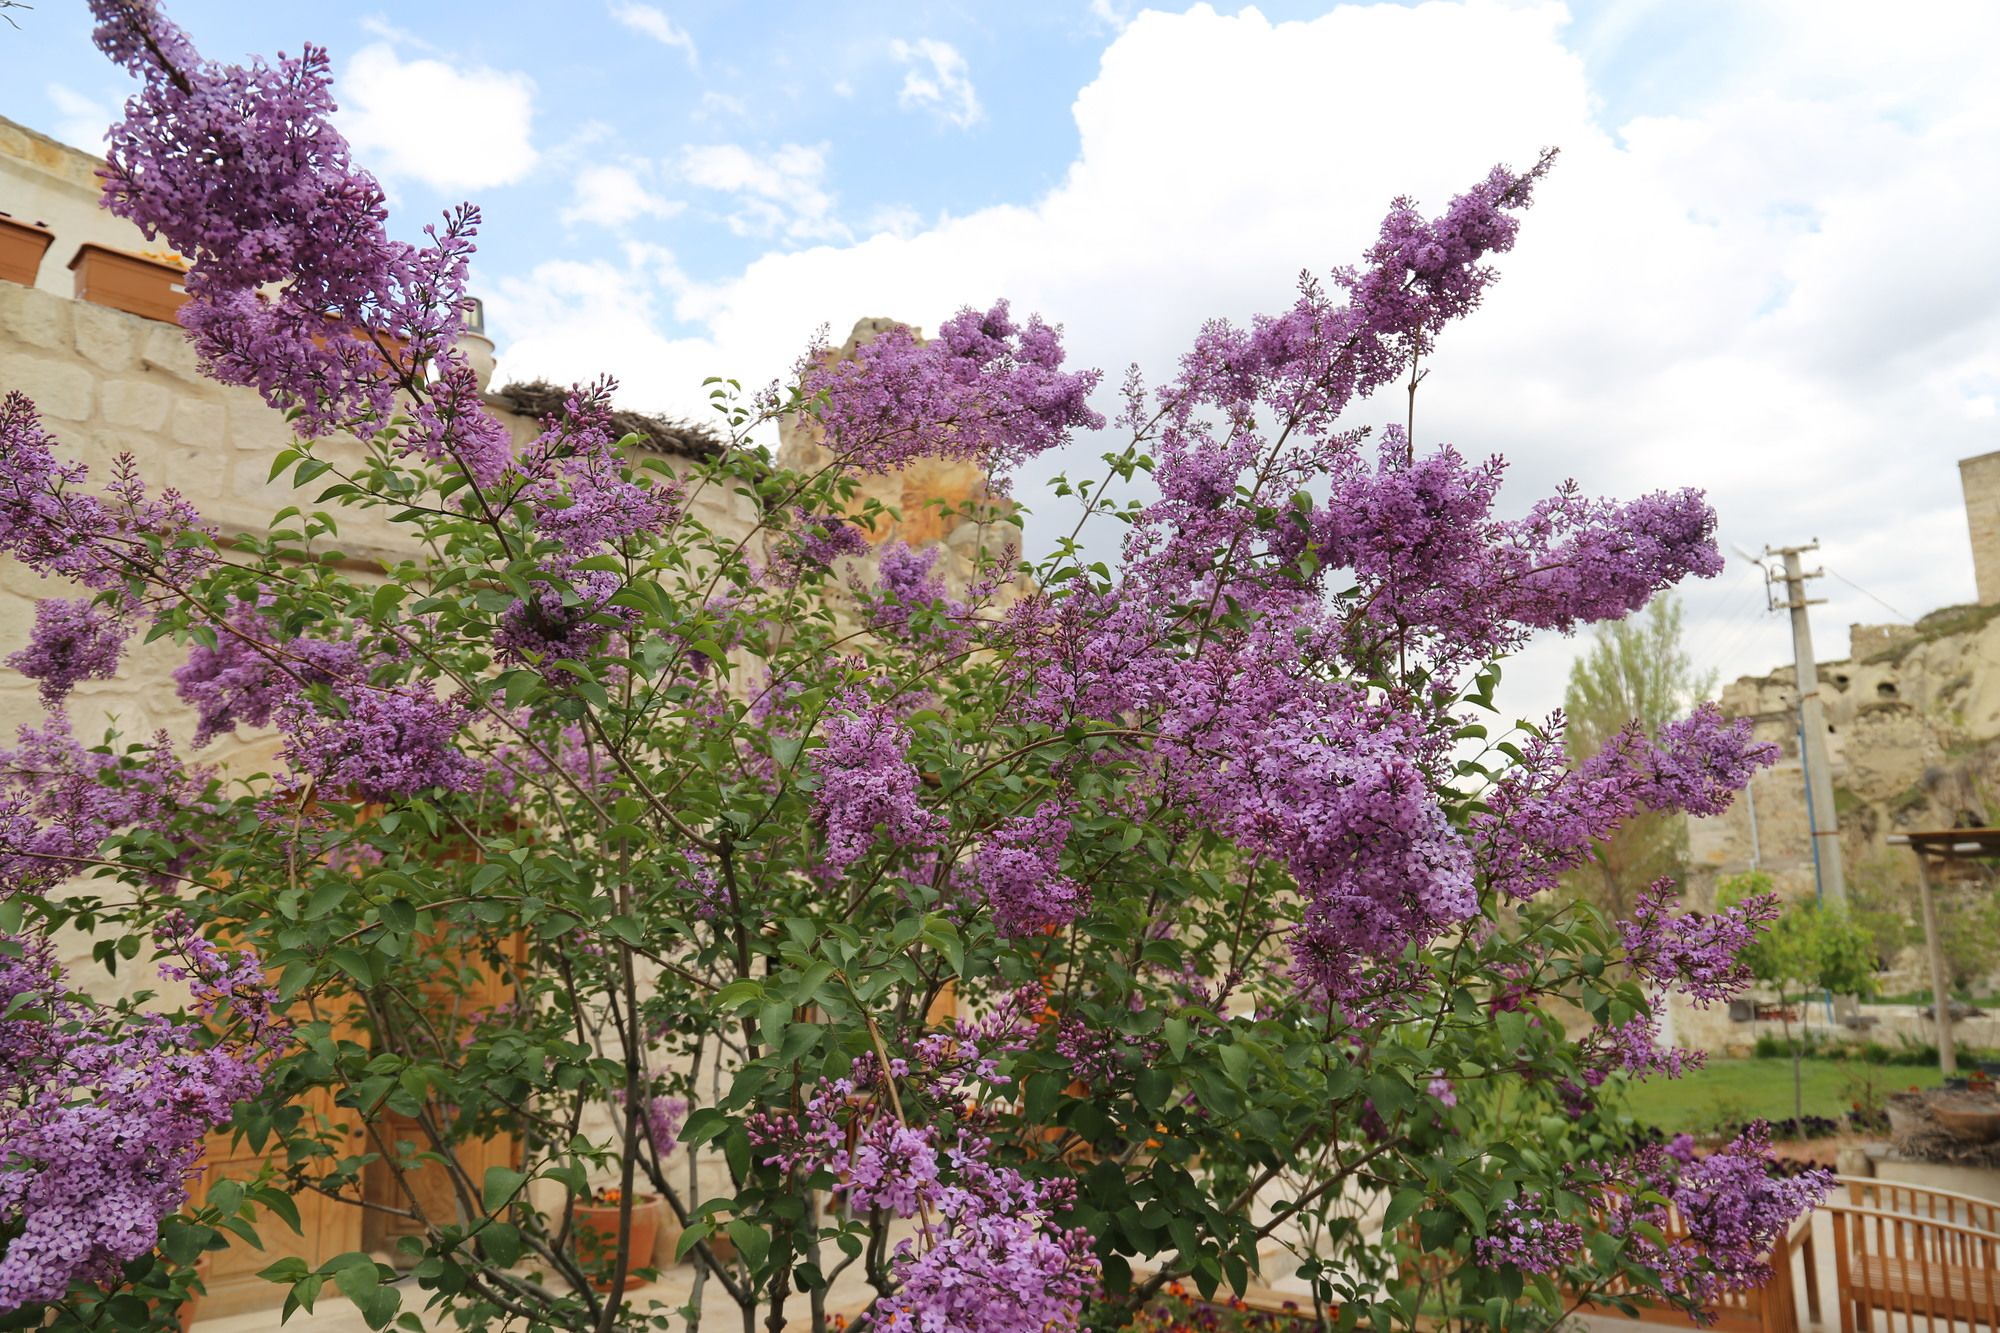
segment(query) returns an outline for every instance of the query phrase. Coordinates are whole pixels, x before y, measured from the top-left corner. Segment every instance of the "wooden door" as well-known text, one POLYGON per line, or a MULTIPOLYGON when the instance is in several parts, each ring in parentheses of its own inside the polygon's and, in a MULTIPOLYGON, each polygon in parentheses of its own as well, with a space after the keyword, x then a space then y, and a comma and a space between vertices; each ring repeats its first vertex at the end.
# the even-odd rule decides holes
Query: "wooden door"
MULTIPOLYGON (((229 1248, 212 1255, 201 1312, 202 1319, 276 1307, 282 1303, 289 1288, 257 1277, 257 1273, 281 1259, 294 1256, 315 1267, 337 1255, 362 1248, 362 1209, 306 1189, 292 1196, 300 1212, 301 1232, 295 1235, 284 1221, 266 1213, 258 1219, 258 1233, 264 1248, 257 1249, 233 1237, 229 1248)), ((256 1176, 271 1159, 266 1152, 255 1152, 226 1132, 209 1136, 202 1175, 193 1192, 195 1204, 203 1202, 214 1182, 224 1179, 247 1180, 256 1176)), ((329 1091, 317 1089, 301 1102, 309 1116, 321 1116, 351 1142, 348 1151, 360 1151, 360 1125, 352 1112, 334 1105, 329 1091)))
MULTIPOLYGON (((453 1151, 464 1177, 455 1183, 450 1170, 440 1161, 423 1162, 401 1170, 381 1158, 364 1167, 364 1197, 370 1202, 408 1211, 414 1194, 417 1211, 436 1224, 467 1224, 466 1195, 476 1205, 487 1168, 498 1165, 519 1167, 522 1146, 517 1135, 504 1133, 461 1142, 453 1151)), ((440 935, 426 940, 423 946, 456 965, 459 975, 454 983, 426 985, 420 989, 429 1027, 450 1040, 463 1024, 502 1012, 514 1002, 517 993, 512 972, 525 958, 525 940, 517 933, 499 944, 500 965, 489 962, 486 956, 454 948, 440 935)), ((363 1234, 366 1246, 400 1268, 415 1263, 396 1243, 405 1236, 422 1237, 425 1227, 419 1219, 371 1209, 365 1211, 363 1234)), ((389 1110, 373 1118, 370 1152, 391 1153, 402 1159, 433 1150, 433 1140, 417 1120, 389 1110)), ((453 1108, 433 1101, 426 1111, 431 1125, 448 1138, 454 1116, 453 1108)))

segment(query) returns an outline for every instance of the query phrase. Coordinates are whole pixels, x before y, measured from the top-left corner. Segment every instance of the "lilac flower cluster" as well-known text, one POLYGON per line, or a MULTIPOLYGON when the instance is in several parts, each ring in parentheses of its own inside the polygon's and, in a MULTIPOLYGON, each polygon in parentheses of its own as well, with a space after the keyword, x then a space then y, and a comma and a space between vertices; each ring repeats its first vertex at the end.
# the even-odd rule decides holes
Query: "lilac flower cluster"
POLYGON ((815 348, 800 365, 801 392, 813 401, 825 444, 842 464, 868 471, 891 471, 923 457, 965 459, 999 472, 1064 443, 1076 428, 1097 429, 1105 423, 1087 404, 1100 376, 1096 371, 1064 372, 1060 331, 1035 319, 1017 326, 1004 301, 983 312, 966 309, 942 325, 936 338, 924 343, 906 328, 893 328, 858 348, 852 359, 837 358, 825 347, 815 348))
POLYGON ((635 610, 610 604, 623 582, 611 570, 576 570, 569 575, 568 597, 562 587, 543 586, 532 599, 517 601, 503 613, 493 641, 504 661, 540 663, 546 672, 561 660, 583 662, 605 647, 615 633, 630 629, 639 618, 635 610))
POLYGON ((794 521, 786 540, 773 559, 773 571, 782 586, 794 586, 809 573, 828 571, 841 558, 865 554, 869 548, 867 536, 856 523, 840 515, 811 514, 802 510, 794 512, 794 521))
POLYGON ((643 484, 629 477, 616 448, 610 412, 613 383, 608 378, 570 394, 561 412, 529 446, 521 466, 529 481, 521 496, 533 508, 536 530, 557 548, 543 565, 555 575, 568 575, 579 561, 620 550, 627 539, 667 529, 678 515, 682 498, 677 488, 667 483, 643 484))
POLYGON ((261 728, 269 723, 278 707, 304 687, 350 681, 362 675, 361 655, 354 643, 296 638, 283 642, 269 612, 275 599, 266 596, 253 601, 239 601, 220 621, 214 646, 196 643, 173 673, 179 697, 197 710, 197 729, 192 742, 197 748, 241 725, 261 728))
POLYGON ((996 932, 1006 938, 1018 938, 1065 927, 1082 915, 1089 905, 1089 889, 1062 873, 1059 863, 1070 832, 1070 808, 1061 801, 1048 801, 1029 815, 1006 818, 991 831, 971 857, 967 879, 991 911, 996 932))
POLYGON ((255 386, 274 406, 298 408, 297 428, 310 437, 348 429, 364 434, 386 422, 398 391, 418 396, 408 447, 435 462, 453 462, 482 487, 497 483, 510 462, 510 437, 482 405, 465 355, 454 347, 463 323, 465 271, 479 215, 467 206, 452 212, 423 248, 389 239, 384 195, 374 178, 352 164, 347 142, 334 127, 330 64, 325 50, 308 45, 299 57, 238 67, 205 61, 151 0, 92 0, 98 45, 142 82, 109 138, 104 204, 192 260, 182 320, 209 374, 222 382, 255 386))
POLYGON ((1560 1219, 1546 1207, 1540 1195, 1532 1194, 1503 1202, 1485 1235, 1475 1243, 1475 1260, 1488 1268, 1513 1268, 1529 1274, 1550 1274, 1576 1259, 1582 1250, 1583 1232, 1580 1225, 1560 1219))
POLYGON ((1661 880, 1642 893, 1630 919, 1619 923, 1627 963, 1636 971, 1659 985, 1683 993, 1702 1006, 1734 998, 1754 980, 1747 964, 1739 960, 1739 953, 1778 917, 1775 895, 1749 897, 1729 908, 1708 914, 1674 912, 1676 892, 1670 881, 1661 880))
POLYGON ((362 801, 391 801, 433 788, 460 791, 474 790, 482 777, 480 767, 457 747, 456 737, 469 721, 470 713, 462 704, 441 701, 420 685, 388 688, 364 687, 340 693, 341 712, 328 712, 314 699, 294 694, 277 711, 287 760, 297 772, 310 776, 323 788, 362 801))
POLYGON ((1770 1250, 1798 1217, 1819 1205, 1835 1182, 1832 1173, 1815 1169, 1789 1177, 1773 1170, 1768 1127, 1758 1122, 1722 1149, 1705 1157, 1672 1152, 1656 1145, 1610 1165, 1592 1164, 1592 1171, 1604 1181, 1598 1192, 1605 1232, 1624 1241, 1627 1258, 1657 1275, 1665 1291, 1695 1307, 1710 1307, 1723 1292, 1747 1290, 1768 1281, 1770 1250), (1642 1201, 1648 1193, 1665 1197, 1667 1206, 1642 1201))
POLYGON ((911 1125, 885 1113, 881 1099, 859 1096, 855 1082, 841 1078, 814 1088, 801 1115, 753 1116, 749 1126, 753 1145, 766 1151, 765 1164, 805 1174, 824 1172, 834 1178, 836 1196, 855 1212, 923 1218, 916 1241, 900 1241, 890 1260, 893 1288, 876 1302, 861 1328, 896 1330, 952 1329, 972 1333, 1048 1333, 1079 1328, 1083 1301, 1096 1287, 1100 1272, 1089 1236, 1079 1228, 1060 1228, 1053 1220, 1073 1202, 1074 1186, 1069 1180, 1033 1181, 1012 1169, 990 1162, 991 1143, 964 1126, 947 1142, 929 1125, 911 1125))
POLYGON ((1640 1078, 1656 1074, 1676 1079, 1687 1071, 1700 1068, 1705 1061, 1706 1052, 1662 1045, 1659 1021, 1652 1014, 1641 1014, 1623 1024, 1601 1026, 1588 1033, 1579 1045, 1579 1061, 1593 1071, 1619 1070, 1640 1078))
MULTIPOLYGON (((196 806, 203 798, 211 775, 180 762, 164 734, 120 757, 106 748, 88 749, 74 738, 66 714, 56 711, 38 728, 21 726, 16 749, 0 751, 0 894, 43 891, 87 866, 113 832, 140 826, 160 827, 178 811, 196 806)), ((195 849, 188 845, 182 855, 191 856, 195 849)))
POLYGON ((858 686, 835 697, 822 728, 822 745, 813 765, 820 781, 812 805, 825 834, 824 873, 835 880, 873 847, 880 829, 898 847, 922 847, 934 842, 945 831, 943 818, 923 808, 918 797, 920 777, 908 758, 909 730, 887 706, 874 703, 858 686))
POLYGON ((1571 769, 1562 750, 1559 726, 1527 742, 1522 765, 1503 779, 1485 799, 1489 810, 1471 822, 1475 853, 1489 883, 1514 899, 1528 898, 1551 887, 1563 873, 1585 863, 1592 843, 1607 836, 1640 809, 1701 815, 1717 813, 1756 770, 1776 760, 1776 747, 1756 742, 1748 719, 1726 719, 1713 705, 1704 703, 1687 718, 1661 728, 1658 740, 1648 740, 1636 725, 1619 734, 1588 759, 1571 769))
MULTIPOLYGON (((912 642, 918 636, 911 623, 912 610, 937 607, 952 621, 962 620, 967 612, 963 603, 950 595, 935 569, 942 548, 931 546, 918 551, 899 541, 883 547, 877 560, 878 580, 876 587, 864 595, 870 626, 880 634, 912 642)), ((968 641, 967 633, 954 627, 936 627, 927 637, 924 646, 939 652, 955 651, 968 641)))
POLYGON ((155 1014, 107 1014, 67 989, 46 942, 0 936, 0 1015, 25 996, 33 1017, 0 1019, 0 1231, 11 1236, 0 1256, 0 1314, 59 1299, 78 1281, 103 1282, 157 1246, 160 1221, 186 1202, 186 1183, 203 1150, 205 1135, 228 1121, 232 1104, 260 1094, 263 1065, 282 1047, 288 1033, 270 1012, 271 995, 254 960, 230 959, 194 935, 184 919, 166 924, 160 942, 183 961, 163 971, 190 984, 198 1013, 230 1015, 220 1040, 204 1041, 196 1027, 155 1014))
POLYGON ((45 701, 59 701, 77 680, 97 676, 114 666, 139 604, 137 590, 149 583, 182 590, 214 561, 207 542, 213 535, 185 499, 172 490, 150 497, 129 456, 121 454, 101 495, 86 489, 90 472, 81 462, 60 460, 32 402, 17 391, 0 398, 0 548, 42 577, 68 579, 105 596, 97 606, 70 602, 38 615, 29 647, 12 661, 41 681, 45 701))
POLYGON ((38 601, 29 645, 6 658, 7 664, 25 677, 38 681, 40 699, 46 708, 58 708, 78 683, 87 679, 109 679, 115 676, 128 633, 122 617, 114 616, 92 600, 47 598, 38 601))

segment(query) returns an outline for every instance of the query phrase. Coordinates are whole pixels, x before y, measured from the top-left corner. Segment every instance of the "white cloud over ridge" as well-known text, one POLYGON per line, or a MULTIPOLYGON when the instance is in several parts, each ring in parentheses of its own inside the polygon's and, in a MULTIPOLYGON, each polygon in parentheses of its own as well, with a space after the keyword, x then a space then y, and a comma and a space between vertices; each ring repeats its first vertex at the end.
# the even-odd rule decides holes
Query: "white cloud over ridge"
MULTIPOLYGON (((1274 24, 1255 13, 1138 14, 1118 36, 1074 107, 1081 148, 1060 183, 1041 199, 878 232, 858 242, 768 253, 725 282, 696 285, 629 256, 622 277, 646 285, 643 312, 629 298, 603 326, 586 301, 548 303, 504 357, 509 368, 577 376, 614 361, 636 405, 699 413, 702 376, 727 373, 753 383, 782 374, 815 326, 886 314, 931 327, 957 307, 1002 295, 1067 326, 1073 361, 1118 372, 1133 360, 1157 383, 1208 316, 1247 317, 1287 305, 1300 269, 1322 272, 1358 258, 1390 197, 1407 192, 1433 213, 1498 160, 1525 166, 1544 143, 1564 148, 1485 307, 1446 334, 1418 403, 1418 437, 1513 461, 1504 508, 1514 513, 1570 475, 1593 494, 1704 485, 1719 510, 1724 549, 1821 538, 1829 567, 1912 613, 1973 595, 1954 460, 2000 446, 1991 408, 2000 384, 2000 172, 2000 91, 1978 69, 2000 36, 2000 8, 1942 2, 1891 26, 1861 3, 1772 3, 1759 11, 1760 63, 1676 111, 1609 126, 1559 4, 1464 3, 1340 8, 1313 22, 1274 24)), ((1789 639, 1739 568, 1690 590, 1690 646, 1726 673, 1765 668, 1788 657, 1789 639)), ((1558 703, 1569 644, 1534 647, 1511 668, 1503 702, 1532 713, 1558 703)), ((1822 656, 1841 652, 1844 625, 1886 618, 1868 597, 1827 579, 1817 618, 1822 656)), ((1035 465, 1016 490, 1034 505, 1042 476, 1085 467, 1108 440, 1035 465)), ((779 211, 770 232, 789 236, 777 192, 741 162, 735 189, 779 211)), ((1360 407, 1356 422, 1400 420, 1401 402, 1360 407)))
POLYGON ((342 69, 336 90, 341 109, 336 119, 353 146, 358 160, 381 177, 413 180, 445 193, 479 190, 519 182, 535 167, 539 156, 532 142, 535 85, 526 74, 475 67, 459 67, 437 58, 402 59, 394 46, 384 40, 359 48, 342 69))
POLYGON ((908 67, 898 95, 899 105, 907 109, 928 109, 960 129, 969 129, 985 117, 970 75, 968 62, 952 44, 927 37, 913 41, 893 40, 889 49, 895 61, 908 67))

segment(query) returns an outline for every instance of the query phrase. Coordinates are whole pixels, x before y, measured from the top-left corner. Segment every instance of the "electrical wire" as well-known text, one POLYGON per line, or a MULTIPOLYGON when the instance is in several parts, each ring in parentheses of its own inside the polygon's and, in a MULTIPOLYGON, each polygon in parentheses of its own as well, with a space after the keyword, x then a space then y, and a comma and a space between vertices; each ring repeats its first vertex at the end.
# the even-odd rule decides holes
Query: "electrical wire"
POLYGON ((1907 624, 1914 624, 1915 620, 1880 597, 1828 566, 1823 565, 1827 573, 1882 606, 1907 624))

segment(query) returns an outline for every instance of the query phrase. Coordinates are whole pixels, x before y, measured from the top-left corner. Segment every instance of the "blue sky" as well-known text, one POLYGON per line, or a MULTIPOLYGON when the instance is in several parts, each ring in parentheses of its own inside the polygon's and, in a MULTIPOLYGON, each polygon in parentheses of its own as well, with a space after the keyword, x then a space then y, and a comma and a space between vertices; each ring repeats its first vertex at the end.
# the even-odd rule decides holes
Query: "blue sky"
MULTIPOLYGON (((410 229, 465 197, 486 210, 474 288, 487 299, 505 375, 572 379, 612 370, 632 406, 698 413, 704 375, 733 373, 753 385, 783 374, 813 329, 885 314, 930 327, 959 306, 1005 295, 1066 325, 1076 360, 1162 378, 1205 317, 1243 318, 1287 304, 1295 274, 1352 261, 1396 193, 1437 208, 1496 161, 1526 162, 1546 143, 1565 150, 1488 305, 1448 338, 1418 410, 1419 437, 1512 460, 1506 507, 1519 510, 1565 478, 1612 496, 1692 483, 1709 490, 1726 544, 1750 549, 1820 537, 1831 569, 1820 619, 1823 656, 1843 650, 1845 627, 1972 599, 1972 579, 1954 461, 2000 444, 2000 85, 1986 65, 2000 44, 2000 4, 1939 0, 1887 10, 1874 0, 1486 0, 1141 7, 1126 0, 937 4, 732 4, 714 0, 404 5, 168 0, 168 9, 215 58, 322 43, 332 50, 344 126, 410 229)), ((0 37, 0 113, 87 146, 123 94, 122 76, 96 56, 77 0, 43 0, 0 37)), ((1735 561, 1724 577, 1689 591, 1692 643, 1724 675, 1767 669, 1789 653, 1783 624, 1765 613, 1755 566, 1735 561)), ((1509 684, 1520 712, 1553 707, 1573 645, 1552 640, 1525 653, 1509 684)), ((1024 499, 1113 442, 1088 441, 1022 477, 1024 499)), ((1362 404, 1357 421, 1400 419, 1400 404, 1362 404)))
MULTIPOLYGON (((211 58, 235 60, 316 43, 331 49, 348 99, 374 106, 368 147, 418 140, 418 145, 370 162, 389 181, 407 228, 470 196, 487 210, 481 269, 516 273, 550 257, 592 259, 624 232, 669 244, 681 269, 698 282, 724 279, 771 249, 859 239, 881 229, 905 230, 937 217, 1038 199, 1057 186, 1080 145, 1071 106, 1138 5, 1076 0, 1023 4, 729 3, 724 0, 406 5, 376 9, 334 4, 185 0, 167 6, 211 58), (469 84, 457 110, 517 108, 519 134, 497 133, 454 172, 423 111, 398 112, 399 96, 442 67, 469 84), (743 184, 758 164, 790 199, 761 199, 743 184), (594 171, 589 199, 578 200, 577 175, 594 171)), ((1608 124, 1639 112, 1668 113, 1695 94, 1685 47, 1713 40, 1727 5, 1694 0, 1682 5, 1583 5, 1574 12, 1574 45, 1592 67, 1608 124)), ((94 53, 82 4, 50 3, 19 15, 23 30, 4 39, 40 73, 8 91, 7 114, 84 146, 124 93, 126 79, 94 53)), ((1253 8, 1275 22, 1316 18, 1332 5, 1269 0, 1253 8)), ((1147 6, 1182 13, 1193 5, 1147 6)))

